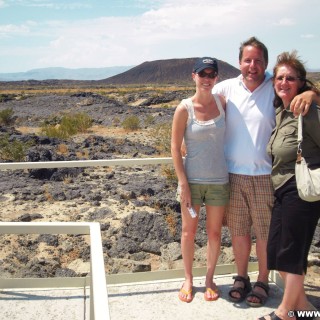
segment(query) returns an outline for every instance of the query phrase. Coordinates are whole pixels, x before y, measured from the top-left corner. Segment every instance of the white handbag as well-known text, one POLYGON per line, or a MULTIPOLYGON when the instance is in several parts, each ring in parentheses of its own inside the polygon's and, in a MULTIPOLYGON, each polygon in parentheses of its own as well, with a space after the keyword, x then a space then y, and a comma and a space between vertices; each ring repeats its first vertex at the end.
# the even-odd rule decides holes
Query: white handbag
POLYGON ((319 201, 320 199, 320 168, 312 169, 308 168, 308 166, 302 154, 302 150, 301 146, 303 139, 303 134, 302 132, 303 128, 303 123, 302 125, 303 119, 301 113, 298 120, 298 140, 297 138, 298 143, 297 158, 295 166, 295 173, 296 181, 299 197, 303 200, 310 202, 319 201))

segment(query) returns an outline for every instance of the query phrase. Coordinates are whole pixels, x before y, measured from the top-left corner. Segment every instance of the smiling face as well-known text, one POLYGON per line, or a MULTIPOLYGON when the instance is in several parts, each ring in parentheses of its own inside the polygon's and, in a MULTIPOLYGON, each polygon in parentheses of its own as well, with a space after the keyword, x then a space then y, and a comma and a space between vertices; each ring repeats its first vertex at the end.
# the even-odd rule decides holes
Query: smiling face
POLYGON ((207 68, 198 73, 192 73, 193 80, 195 81, 197 89, 205 90, 206 91, 211 92, 213 87, 215 84, 217 79, 217 75, 216 71, 211 68, 207 68))
POLYGON ((263 82, 265 75, 265 71, 267 67, 267 63, 265 60, 262 49, 254 46, 248 46, 244 47, 241 60, 239 61, 241 73, 242 73, 244 83, 250 91, 254 90, 263 82))
POLYGON ((276 72, 274 76, 274 88, 276 93, 283 102, 284 107, 287 107, 295 96, 298 94, 300 89, 303 85, 303 81, 301 81, 297 72, 295 69, 287 65, 282 65, 278 67, 276 72))

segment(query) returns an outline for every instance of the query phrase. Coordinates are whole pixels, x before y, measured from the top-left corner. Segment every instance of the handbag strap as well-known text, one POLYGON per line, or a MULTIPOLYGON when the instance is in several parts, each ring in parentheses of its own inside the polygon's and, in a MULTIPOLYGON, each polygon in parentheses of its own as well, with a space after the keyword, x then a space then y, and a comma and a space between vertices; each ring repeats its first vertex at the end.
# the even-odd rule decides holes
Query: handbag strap
POLYGON ((302 154, 302 147, 301 147, 303 139, 303 121, 302 114, 300 114, 298 118, 298 133, 297 140, 298 144, 297 151, 297 158, 296 162, 299 163, 301 162, 302 154))

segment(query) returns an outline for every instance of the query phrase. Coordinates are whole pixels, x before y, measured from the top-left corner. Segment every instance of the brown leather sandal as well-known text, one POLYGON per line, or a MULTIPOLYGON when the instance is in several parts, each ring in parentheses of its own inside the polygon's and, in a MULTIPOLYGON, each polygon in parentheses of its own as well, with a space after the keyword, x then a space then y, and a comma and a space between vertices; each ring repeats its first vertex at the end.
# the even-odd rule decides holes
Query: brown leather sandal
POLYGON ((233 287, 229 292, 229 300, 237 303, 243 301, 251 290, 252 289, 249 276, 247 279, 241 276, 238 275, 233 277, 234 281, 235 279, 234 284, 238 281, 243 283, 244 285, 244 287, 233 287), (232 295, 234 293, 239 293, 240 297, 238 298, 237 298, 232 295))
POLYGON ((259 307, 263 306, 266 302, 269 296, 269 292, 270 288, 269 285, 264 283, 260 281, 257 281, 253 286, 253 288, 251 292, 247 295, 246 302, 249 306, 254 307, 259 307), (265 291, 266 295, 256 292, 253 290, 257 287, 258 287, 262 288, 265 291), (248 297, 249 299, 250 297, 254 297, 258 299, 260 301, 258 302, 254 302, 248 301, 248 297))

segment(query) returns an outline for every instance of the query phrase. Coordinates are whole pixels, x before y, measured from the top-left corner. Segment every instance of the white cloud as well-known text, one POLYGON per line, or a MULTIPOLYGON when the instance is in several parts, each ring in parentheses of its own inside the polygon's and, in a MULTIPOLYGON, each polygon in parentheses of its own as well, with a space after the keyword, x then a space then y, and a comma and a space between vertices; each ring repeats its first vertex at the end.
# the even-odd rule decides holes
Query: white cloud
POLYGON ((82 1, 81 0, 77 2, 58 1, 58 0, 54 1, 42 0, 0 0, 0 8, 2 3, 3 4, 7 6, 28 7, 33 7, 57 9, 73 9, 86 8, 90 8, 91 6, 90 4, 86 3, 82 3, 82 1))
MULTIPOLYGON (((20 25, 0 26, 0 36, 20 34, 24 34, 38 44, 36 48, 25 48, 26 60, 37 63, 37 67, 60 66, 76 68, 81 67, 93 67, 123 65, 132 65, 151 60, 214 54, 220 59, 230 62, 230 56, 237 66, 237 52, 240 42, 253 35, 257 36, 263 41, 270 40, 266 44, 271 47, 276 43, 280 43, 286 46, 285 41, 293 41, 293 35, 299 38, 299 34, 305 33, 300 38, 310 38, 308 31, 311 27, 305 30, 300 25, 308 25, 311 20, 310 12, 305 18, 301 13, 305 8, 305 2, 301 0, 271 0, 267 1, 245 0, 171 0, 143 0, 123 1, 118 0, 113 3, 119 6, 129 5, 150 8, 143 15, 128 17, 105 17, 93 19, 70 21, 66 20, 60 21, 49 20, 44 23, 29 22, 20 25), (282 38, 277 38, 278 31, 282 38)), ((63 5, 61 1, 24 1, 28 4, 41 5, 63 5)), ((319 6, 318 0, 311 0, 310 6, 319 6)), ((69 5, 83 5, 85 2, 79 1, 69 5)), ((276 47, 277 52, 284 49, 276 47)), ((70 4, 66 0, 64 5, 70 4)), ((104 15, 102 10, 99 16, 104 15)))
MULTIPOLYGON (((254 0, 233 1, 225 0, 210 2, 203 0, 170 0, 164 2, 161 8, 151 10, 140 16, 134 17, 122 17, 116 18, 108 17, 84 21, 79 21, 75 24, 54 22, 58 29, 54 29, 51 22, 49 33, 53 32, 53 39, 48 47, 48 53, 39 60, 44 64, 51 63, 73 67, 86 62, 91 66, 95 64, 104 65, 123 65, 124 61, 129 65, 139 63, 149 59, 157 59, 167 51, 167 55, 189 56, 191 53, 186 53, 178 47, 186 46, 189 41, 189 47, 203 46, 210 42, 209 49, 216 39, 216 46, 221 46, 241 29, 245 37, 250 36, 256 31, 251 26, 266 23, 275 12, 280 11, 283 7, 277 4, 277 9, 271 4, 277 0, 271 0, 264 4, 259 4, 254 0), (220 42, 221 37, 225 39, 220 42)), ((284 5, 292 1, 284 0, 284 5)))
POLYGON ((43 3, 32 2, 28 4, 25 4, 25 6, 34 7, 46 8, 58 10, 64 10, 69 9, 67 10, 82 9, 87 9, 93 7, 89 4, 77 3, 57 3, 53 2, 49 3, 44 3, 42 0, 41 2, 43 3))
POLYGON ((19 25, 7 24, 5 25, 0 25, 0 38, 13 36, 16 35, 24 35, 29 33, 30 31, 30 30, 29 26, 24 24, 23 25, 19 25))
POLYGON ((274 23, 275 25, 280 26, 292 26, 296 24, 293 19, 289 18, 281 18, 280 20, 274 23))
POLYGON ((305 34, 301 35, 301 38, 310 39, 316 38, 315 37, 315 35, 313 34, 305 34))

